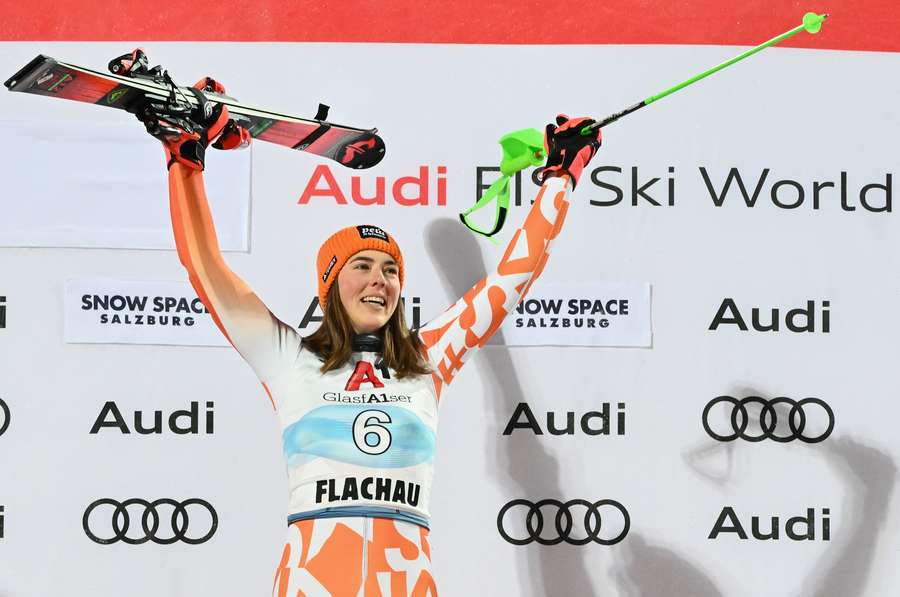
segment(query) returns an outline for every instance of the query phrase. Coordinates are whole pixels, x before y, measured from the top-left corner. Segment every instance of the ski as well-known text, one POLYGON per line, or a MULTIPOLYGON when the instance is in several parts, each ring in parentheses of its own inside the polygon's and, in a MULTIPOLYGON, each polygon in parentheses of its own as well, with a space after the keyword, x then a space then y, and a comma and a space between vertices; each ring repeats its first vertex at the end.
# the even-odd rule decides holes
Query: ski
MULTIPOLYGON (((161 67, 146 68, 146 56, 139 50, 110 61, 111 73, 105 73, 66 63, 40 54, 4 83, 9 90, 88 103, 125 110, 148 99, 173 105, 197 106, 199 101, 188 88, 176 86, 161 67)), ((321 103, 315 117, 310 119, 281 114, 248 106, 229 96, 203 89, 206 100, 227 106, 230 116, 248 130, 253 138, 328 158, 353 169, 369 168, 381 161, 385 152, 384 141, 376 134, 378 129, 364 129, 327 122, 328 107, 321 103)))

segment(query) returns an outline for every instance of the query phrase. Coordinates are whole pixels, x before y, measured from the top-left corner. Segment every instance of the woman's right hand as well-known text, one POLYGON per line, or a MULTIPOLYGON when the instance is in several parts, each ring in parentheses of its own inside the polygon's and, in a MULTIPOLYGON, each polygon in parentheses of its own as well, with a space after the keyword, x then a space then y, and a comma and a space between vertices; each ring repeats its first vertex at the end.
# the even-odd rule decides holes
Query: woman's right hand
POLYGON ((205 163, 205 152, 208 145, 213 141, 213 146, 219 149, 235 149, 248 146, 252 140, 249 131, 231 119, 226 106, 208 101, 202 91, 213 91, 217 93, 224 93, 224 87, 210 78, 204 78, 191 89, 199 105, 190 107, 174 106, 160 101, 148 100, 135 107, 133 111, 138 119, 142 121, 150 134, 162 142, 167 152, 167 164, 170 169, 173 163, 178 162, 194 170, 203 170, 205 163))
POLYGON ((547 165, 543 170, 541 176, 543 181, 552 176, 570 175, 573 190, 584 168, 596 153, 601 144, 601 131, 597 129, 586 135, 581 134, 582 129, 595 123, 593 119, 585 117, 572 118, 560 113, 556 119, 556 125, 548 124, 545 131, 545 149, 548 155, 547 165))

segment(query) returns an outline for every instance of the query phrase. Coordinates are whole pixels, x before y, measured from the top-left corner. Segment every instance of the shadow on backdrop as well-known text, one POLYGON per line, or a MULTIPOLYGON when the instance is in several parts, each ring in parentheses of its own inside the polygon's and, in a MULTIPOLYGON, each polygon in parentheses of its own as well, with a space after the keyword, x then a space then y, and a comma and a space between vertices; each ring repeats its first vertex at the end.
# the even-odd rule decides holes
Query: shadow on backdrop
POLYGON ((657 545, 650 545, 642 535, 631 531, 616 553, 617 565, 615 575, 616 581, 622 592, 622 597, 719 597, 723 595, 709 577, 704 574, 699 568, 674 552, 657 545))
MULTIPOLYGON (((878 544, 887 516, 897 476, 897 465, 890 456, 849 435, 831 435, 819 444, 801 444, 818 452, 844 483, 845 495, 840 514, 840 533, 834 533, 827 549, 801 582, 799 597, 855 597, 863 595, 868 584, 878 544)), ((694 471, 712 483, 723 486, 729 482, 734 471, 734 453, 741 441, 722 442, 711 440, 684 453, 684 460, 694 471), (715 461, 717 454, 726 465, 719 470, 712 469, 707 463, 715 461)), ((777 425, 773 432, 784 437, 790 430, 787 424, 791 409, 782 403, 775 407, 777 425)), ((752 434, 759 433, 762 427, 762 407, 752 402, 747 407, 749 421, 748 428, 752 434)), ((755 396, 770 400, 773 396, 754 387, 742 385, 735 388, 728 394, 735 397, 755 396)), ((637 592, 627 597, 648 597, 657 593, 637 592)), ((841 414, 836 410, 835 419, 841 414)), ((708 593, 696 593, 703 597, 708 593)), ((841 424, 838 419, 835 429, 841 424)))
MULTIPOLYGON (((604 553, 565 545, 543 548, 533 545, 526 547, 517 547, 517 564, 522 580, 521 586, 536 596, 556 596, 601 597, 605 594, 592 585, 587 566, 589 557, 596 557, 593 567, 599 565, 604 553)), ((567 497, 560 486, 558 461, 533 438, 518 433, 504 439, 493 463, 493 476, 509 488, 511 497, 533 499, 567 497)), ((449 300, 454 302, 487 274, 477 240, 458 220, 444 218, 431 222, 425 229, 426 248, 436 267, 449 300)), ((503 428, 519 402, 527 400, 508 350, 505 346, 496 346, 489 350, 482 350, 475 360, 485 388, 490 388, 485 404, 489 414, 491 440, 501 437, 503 428)), ((502 343, 502 332, 498 331, 489 344, 502 343)))
MULTIPOLYGON (((802 583, 799 597, 846 597, 864 594, 898 474, 895 461, 888 455, 846 434, 808 446, 821 454, 844 482, 846 491, 841 513, 842 528, 802 583)), ((644 537, 632 531, 615 552, 617 562, 615 578, 624 597, 722 597, 722 592, 700 568, 672 550, 648 543, 644 537)), ((556 549, 523 549, 516 560, 524 582, 534 595, 603 596, 598 587, 593 586, 587 568, 591 551, 559 545, 556 549)), ((508 437, 496 453, 494 477, 503 480, 519 498, 565 497, 560 485, 558 460, 530 437, 515 435, 508 437)), ((425 233, 427 250, 437 268, 449 300, 456 300, 487 273, 475 238, 454 219, 442 219, 429 224, 425 233)), ((486 401, 494 437, 499 437, 515 406, 526 399, 507 348, 497 347, 479 355, 477 368, 490 395, 486 401)), ((689 467, 712 484, 724 486, 734 477, 734 456, 739 443, 710 441, 684 452, 684 458, 689 467)), ((762 409, 753 403, 747 407, 752 424, 759 428, 762 409)), ((767 396, 751 387, 737 387, 731 396, 767 396)), ((783 405, 776 406, 778 420, 787 422, 790 409, 783 405)), ((502 344, 502 332, 498 332, 490 344, 502 344)))
POLYGON ((852 437, 844 435, 834 441, 826 440, 825 445, 828 461, 845 483, 847 490, 841 512, 841 519, 853 528, 841 528, 839 540, 833 542, 803 584, 801 595, 813 597, 839 597, 863 595, 867 586, 881 533, 884 528, 894 487, 897 479, 897 467, 891 456, 866 445, 852 437))

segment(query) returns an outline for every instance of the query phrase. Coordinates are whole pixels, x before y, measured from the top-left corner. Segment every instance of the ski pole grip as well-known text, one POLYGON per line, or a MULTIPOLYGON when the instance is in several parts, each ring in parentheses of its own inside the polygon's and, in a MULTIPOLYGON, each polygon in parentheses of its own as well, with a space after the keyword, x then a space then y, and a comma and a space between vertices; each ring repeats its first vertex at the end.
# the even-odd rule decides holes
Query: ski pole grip
POLYGON ((590 136, 593 132, 601 127, 600 123, 596 122, 594 124, 584 127, 580 131, 580 136, 590 136))
POLYGON ((643 100, 619 112, 613 114, 591 125, 585 127, 581 129, 580 134, 583 136, 591 135, 595 131, 623 117, 644 107, 650 102, 646 100, 643 100))
POLYGON ((523 129, 503 136, 499 141, 503 154, 501 162, 499 167, 503 175, 510 176, 528 167, 542 165, 545 160, 543 142, 543 133, 535 129, 523 129))

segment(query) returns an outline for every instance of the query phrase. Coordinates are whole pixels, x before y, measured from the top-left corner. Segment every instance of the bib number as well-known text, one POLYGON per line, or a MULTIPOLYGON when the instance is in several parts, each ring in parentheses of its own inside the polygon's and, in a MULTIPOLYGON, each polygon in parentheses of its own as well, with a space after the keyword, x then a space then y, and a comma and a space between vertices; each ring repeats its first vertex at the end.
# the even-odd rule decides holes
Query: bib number
POLYGON ((390 447, 392 440, 390 431, 383 425, 393 422, 387 413, 377 410, 368 410, 360 413, 355 419, 353 425, 353 436, 354 442, 358 449, 364 453, 371 455, 379 455, 385 453, 390 447))

